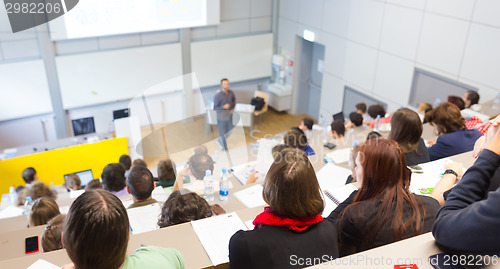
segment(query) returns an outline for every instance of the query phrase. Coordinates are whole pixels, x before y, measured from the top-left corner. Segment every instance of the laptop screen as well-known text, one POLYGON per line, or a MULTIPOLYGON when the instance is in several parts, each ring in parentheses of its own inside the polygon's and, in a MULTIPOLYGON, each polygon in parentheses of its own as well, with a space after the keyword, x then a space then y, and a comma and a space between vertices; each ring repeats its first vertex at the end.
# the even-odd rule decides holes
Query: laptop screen
MULTIPOLYGON (((84 171, 73 173, 72 174, 76 174, 80 178, 81 182, 81 186, 86 186, 93 178, 92 170, 86 170, 84 171)), ((70 174, 66 174, 64 176, 65 181, 69 175, 72 175, 70 174)))

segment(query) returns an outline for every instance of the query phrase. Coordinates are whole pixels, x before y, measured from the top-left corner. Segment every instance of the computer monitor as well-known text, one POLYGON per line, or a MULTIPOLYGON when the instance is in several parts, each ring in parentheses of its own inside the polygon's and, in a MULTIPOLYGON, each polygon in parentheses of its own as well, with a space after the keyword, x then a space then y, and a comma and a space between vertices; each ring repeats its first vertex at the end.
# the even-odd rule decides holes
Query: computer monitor
POLYGON ((80 177, 82 187, 86 186, 92 179, 93 181, 93 175, 92 170, 86 170, 82 171, 69 174, 64 175, 65 182, 67 178, 67 177, 73 174, 74 174, 80 177))
POLYGON ((125 118, 130 116, 130 111, 127 107, 126 109, 117 110, 113 111, 113 119, 116 120, 116 119, 125 118))
POLYGON ((87 134, 94 133, 96 132, 95 128, 94 119, 93 117, 90 117, 86 118, 76 119, 72 120, 72 124, 74 136, 82 135, 87 134))
POLYGON ((343 112, 339 112, 339 113, 333 115, 333 120, 336 121, 340 121, 345 122, 344 112, 343 114, 343 112))

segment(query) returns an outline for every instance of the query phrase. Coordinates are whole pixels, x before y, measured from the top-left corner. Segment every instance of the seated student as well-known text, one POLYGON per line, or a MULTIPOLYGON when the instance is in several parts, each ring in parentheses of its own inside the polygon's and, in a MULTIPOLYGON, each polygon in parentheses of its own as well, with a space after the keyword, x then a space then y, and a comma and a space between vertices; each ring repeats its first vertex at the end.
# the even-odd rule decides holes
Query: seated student
POLYGON ((119 164, 123 165, 123 166, 125 170, 125 177, 129 175, 128 174, 130 170, 132 163, 132 161, 129 155, 124 154, 119 157, 119 164))
POLYGON ((99 189, 103 189, 103 187, 99 179, 94 179, 90 181, 89 182, 85 187, 85 191, 87 191, 99 189))
POLYGON ((25 169, 24 168, 22 175, 22 177, 26 184, 26 187, 28 187, 32 184, 40 182, 38 176, 36 175, 36 171, 33 167, 29 167, 25 169))
POLYGON ((148 167, 146 162, 142 159, 135 159, 132 163, 132 167, 139 165, 141 165, 147 168, 148 167))
POLYGON ((78 175, 74 174, 70 174, 72 175, 68 175, 65 179, 65 186, 68 192, 69 191, 80 190, 82 189, 81 185, 81 181, 78 175))
POLYGON ((313 125, 314 123, 312 119, 308 118, 303 118, 299 127, 302 131, 306 132, 308 131, 312 131, 313 125))
POLYGON ((422 113, 424 114, 433 109, 432 105, 428 103, 422 102, 419 106, 417 111, 419 114, 422 113))
POLYGON ((305 264, 291 264, 291 257, 293 256, 325 263, 324 257, 328 260, 338 257, 338 242, 337 231, 334 224, 328 220, 323 220, 321 214, 324 208, 324 204, 321 191, 314 170, 305 153, 297 149, 283 149, 275 159, 266 176, 263 188, 263 198, 270 206, 265 208, 263 213, 259 214, 254 220, 255 229, 250 231, 238 231, 231 238, 229 244, 229 268, 295 268, 304 267, 305 264))
POLYGON ((418 114, 412 110, 407 108, 401 108, 393 114, 391 122, 391 129, 388 138, 397 142, 405 154, 406 164, 407 166, 411 166, 430 161, 429 154, 424 142, 421 137, 423 130, 422 122, 418 114))
POLYGON ((356 112, 352 112, 349 116, 350 120, 350 124, 348 124, 349 129, 345 134, 345 136, 351 136, 361 134, 364 136, 369 130, 369 128, 365 125, 363 125, 363 119, 362 115, 356 112))
POLYGON ((369 107, 367 112, 371 118, 373 118, 372 122, 370 123, 370 127, 374 129, 375 119, 378 117, 376 116, 380 116, 380 124, 385 124, 390 123, 391 119, 391 117, 385 117, 386 113, 385 109, 382 105, 378 104, 374 104, 369 107))
POLYGON ((467 129, 465 126, 464 119, 461 114, 459 109, 456 105, 446 102, 441 104, 432 110, 425 114, 425 118, 430 124, 436 126, 439 136, 436 142, 428 141, 432 146, 428 149, 429 155, 431 161, 469 151, 473 149, 475 141, 482 135, 477 129, 467 129))
POLYGON ((455 96, 448 96, 447 101, 450 103, 454 104, 461 110, 463 110, 465 108, 465 104, 463 99, 461 97, 455 96))
POLYGON ((368 140, 382 138, 382 135, 379 133, 375 131, 372 131, 367 135, 366 140, 368 140))
POLYGON ((307 139, 305 134, 300 132, 296 130, 290 130, 285 134, 284 141, 285 144, 293 148, 297 148, 303 151, 309 156, 315 155, 314 151, 307 142, 307 139))
MULTIPOLYGON (((175 164, 172 160, 168 159, 164 159, 166 160, 161 160, 158 164, 157 169, 159 182, 156 183, 156 186, 160 186, 164 188, 173 186, 175 182, 176 178, 176 168, 175 164)), ((202 153, 197 153, 200 154, 202 153)))
POLYGON ((292 127, 290 130, 296 131, 300 133, 304 138, 306 144, 308 144, 308 140, 307 135, 300 127, 292 127))
POLYGON ((333 121, 331 124, 331 132, 333 136, 334 139, 339 139, 345 136, 345 131, 346 131, 344 123, 341 121, 333 121))
POLYGON ((465 108, 469 108, 474 105, 477 104, 478 104, 480 98, 479 94, 475 91, 471 90, 468 90, 462 97, 463 102, 464 100, 465 108))
POLYGON ((363 119, 363 124, 365 125, 369 125, 369 124, 373 119, 366 113, 367 107, 368 106, 364 103, 359 103, 355 105, 355 112, 361 115, 362 115, 363 119))
POLYGON ((356 163, 355 161, 359 152, 359 145, 353 145, 348 164, 351 171, 351 175, 349 175, 347 179, 345 184, 349 184, 352 183, 357 182, 356 177, 356 173, 355 169, 356 167, 356 163))
POLYGON ((124 196, 129 194, 126 189, 126 184, 125 171, 124 167, 120 164, 116 163, 112 163, 107 165, 104 169, 101 175, 103 189, 109 191, 118 197, 124 196))
POLYGON ((411 171, 406 167, 404 153, 395 141, 380 138, 368 140, 360 146, 359 152, 356 161, 356 179, 361 185, 360 189, 354 192, 329 215, 328 220, 337 221, 340 232, 341 256, 348 255, 404 239, 430 231, 439 207, 438 202, 432 198, 413 194, 409 189, 411 177, 411 171))
POLYGON ((177 190, 173 192, 165 202, 162 209, 162 212, 158 221, 158 226, 161 228, 205 218, 210 217, 213 215, 212 209, 206 200, 197 194, 192 192, 184 194, 177 190))
POLYGON ((203 180, 205 176, 205 171, 210 170, 213 176, 214 163, 213 159, 207 154, 195 154, 190 157, 187 164, 184 169, 180 170, 177 176, 174 186, 173 190, 180 190, 183 186, 183 178, 189 176, 194 176, 195 180, 191 179, 188 189, 192 191, 198 191, 203 190, 204 185, 203 180))
POLYGON ((34 201, 30 210, 28 217, 29 227, 33 227, 41 225, 46 225, 49 220, 56 216, 60 214, 59 206, 53 198, 46 197, 42 197, 35 200, 34 201))
POLYGON ((128 243, 130 236, 130 225, 126 210, 121 202, 115 195, 103 190, 96 190, 84 193, 75 200, 71 206, 64 222, 62 235, 64 247, 73 264, 66 265, 62 268, 95 269, 110 269, 151 268, 184 268, 184 260, 179 250, 152 246, 139 247, 132 255, 126 257, 128 243))
POLYGON ((499 248, 500 235, 497 231, 500 226, 500 188, 491 193, 489 190, 492 178, 495 172, 500 165, 500 134, 497 127, 492 133, 490 140, 486 147, 479 155, 473 166, 469 168, 463 176, 460 182, 456 185, 448 196, 443 206, 439 212, 432 231, 437 243, 448 248, 464 252, 485 255, 500 255, 500 246, 499 248))
POLYGON ((206 146, 204 145, 201 145, 197 146, 194 150, 194 154, 208 154, 208 150, 206 146))
POLYGON ((61 237, 63 223, 66 215, 60 214, 53 218, 48 222, 47 226, 43 232, 41 238, 41 245, 44 252, 48 252, 61 249, 63 248, 61 237))
POLYGON ((141 165, 137 165, 132 167, 126 181, 126 186, 127 190, 132 196, 134 203, 127 208, 134 208, 148 205, 158 203, 158 201, 152 198, 152 192, 154 189, 154 181, 153 176, 149 169, 141 165))
POLYGON ((17 197, 16 206, 20 206, 24 205, 26 197, 29 196, 33 199, 31 200, 34 201, 39 198, 44 197, 48 197, 53 199, 57 199, 57 195, 55 191, 50 190, 50 189, 45 183, 41 182, 31 183, 30 187, 26 188, 25 188, 18 193, 17 197))

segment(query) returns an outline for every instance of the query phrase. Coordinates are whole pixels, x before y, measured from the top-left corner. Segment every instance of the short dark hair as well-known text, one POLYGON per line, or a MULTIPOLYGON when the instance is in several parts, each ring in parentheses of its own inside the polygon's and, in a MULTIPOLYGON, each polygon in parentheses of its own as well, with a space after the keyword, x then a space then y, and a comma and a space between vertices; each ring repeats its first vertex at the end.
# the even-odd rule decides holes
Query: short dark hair
POLYGON ((303 118, 302 120, 304 124, 304 126, 306 126, 308 130, 312 130, 313 126, 314 123, 312 119, 308 118, 303 118))
POLYGON ((378 116, 380 115, 380 117, 384 117, 386 113, 385 109, 382 105, 378 104, 374 104, 374 105, 369 106, 367 114, 374 119, 378 116))
POLYGON ((125 188, 126 184, 125 173, 125 169, 121 164, 115 163, 111 163, 106 166, 103 171, 101 175, 103 187, 106 190, 115 192, 120 191, 125 188))
POLYGON ((54 217, 60 214, 59 206, 53 198, 45 197, 37 198, 33 203, 29 213, 29 227, 33 227, 47 224, 48 221, 54 217))
POLYGON ((363 119, 362 115, 356 112, 351 112, 349 116, 351 122, 357 127, 362 125, 363 123, 363 119))
POLYGON ((28 184, 29 184, 34 181, 34 178, 36 174, 36 170, 32 167, 29 167, 25 169, 24 170, 22 173, 22 177, 24 181, 28 184))
POLYGON ((463 130, 466 128, 465 124, 465 120, 461 114, 460 109, 454 104, 448 102, 444 102, 430 111, 426 113, 424 119, 432 125, 436 126, 438 134, 451 133, 455 132, 459 130, 463 130))
POLYGON ((379 132, 375 131, 370 131, 372 132, 368 133, 366 140, 368 141, 368 140, 381 138, 382 136, 379 132))
POLYGON ((41 242, 42 248, 44 252, 48 252, 58 250, 63 248, 61 237, 62 231, 62 226, 66 215, 60 214, 49 220, 49 221, 45 229, 42 234, 41 238, 41 242))
POLYGON ((125 170, 129 170, 131 167, 132 161, 130 156, 125 154, 124 154, 119 157, 119 163, 123 165, 125 169, 125 170))
POLYGON ((300 218, 314 216, 322 213, 324 209, 324 203, 318 181, 313 167, 305 153, 298 149, 292 148, 288 148, 281 151, 274 160, 266 176, 263 187, 263 194, 264 201, 269 204, 271 208, 275 210, 281 215, 296 217, 300 218))
POLYGON ((197 146, 194 150, 194 154, 199 154, 201 153, 208 154, 208 150, 206 146, 204 145, 201 145, 197 146))
POLYGON ((158 176, 158 180, 160 181, 164 181, 175 180, 176 176, 176 171, 175 164, 172 160, 168 159, 164 159, 166 160, 161 160, 158 164, 157 168, 158 176))
POLYGON ((396 141, 405 153, 410 152, 416 150, 423 131, 423 127, 422 122, 419 115, 414 111, 410 109, 406 108, 400 108, 392 115, 391 122, 391 130, 388 137, 393 140, 396 141))
POLYGON ((224 78, 220 80, 220 84, 223 84, 221 83, 225 81, 229 82, 230 81, 226 78, 224 78))
POLYGON ((465 108, 465 104, 464 100, 460 97, 456 96, 448 96, 447 101, 454 104, 461 110, 463 110, 465 108))
POLYGON ((284 138, 284 143, 289 146, 293 148, 297 148, 302 150, 306 149, 307 146, 307 142, 305 134, 300 132, 296 130, 291 130, 286 133, 286 134, 284 138))
POLYGON ((119 198, 104 189, 85 192, 77 198, 72 204, 69 210, 63 226, 63 244, 71 261, 74 263, 75 267, 80 269, 91 268, 97 269, 118 268, 124 263, 129 239, 130 226, 128 216, 125 208, 119 198))
POLYGON ((94 179, 90 181, 89 181, 85 187, 85 191, 95 190, 98 189, 102 189, 103 187, 99 179, 94 179))
POLYGON ((132 196, 139 201, 148 199, 151 195, 151 194, 154 189, 154 179, 152 174, 149 169, 141 165, 137 165, 132 167, 126 181, 127 186, 132 196))
POLYGON ((467 93, 467 100, 471 101, 470 102, 470 105, 478 104, 480 98, 479 94, 475 91, 471 90, 468 90, 467 93))
POLYGON ((208 202, 197 194, 192 192, 183 195, 178 191, 174 191, 164 203, 161 214, 158 221, 158 226, 161 228, 169 226, 209 217, 213 216, 212 210, 208 202))
POLYGON ((65 185, 68 190, 78 190, 82 189, 81 186, 81 181, 78 175, 74 174, 72 174, 65 177, 65 185))
POLYGON ((334 132, 334 131, 340 136, 344 136, 346 131, 344 123, 341 121, 340 121, 336 120, 338 121, 333 121, 331 124, 331 131, 334 132))
POLYGON ((204 178, 206 170, 210 170, 212 173, 214 168, 214 163, 211 157, 207 154, 195 154, 189 158, 188 162, 191 172, 196 179, 201 180, 204 178))
POLYGON ((367 105, 364 103, 359 103, 355 105, 356 110, 360 110, 362 113, 366 113, 367 105))
POLYGON ((293 127, 290 129, 298 132, 302 135, 303 135, 304 139, 305 139, 305 143, 308 143, 307 136, 306 136, 304 131, 298 127, 293 127))
POLYGON ((135 159, 132 163, 132 167, 135 166, 143 166, 147 168, 147 163, 142 159, 135 159))

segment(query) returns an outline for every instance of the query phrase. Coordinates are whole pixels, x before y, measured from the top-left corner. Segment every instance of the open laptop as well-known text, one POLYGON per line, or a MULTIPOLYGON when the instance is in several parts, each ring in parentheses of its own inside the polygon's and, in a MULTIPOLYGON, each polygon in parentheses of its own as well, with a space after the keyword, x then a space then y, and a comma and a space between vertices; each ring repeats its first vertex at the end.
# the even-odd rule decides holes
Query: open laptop
POLYGON ((93 178, 92 170, 88 169, 90 170, 86 170, 69 174, 64 175, 64 179, 66 180, 66 178, 70 175, 75 174, 80 177, 82 187, 86 186, 93 178))

